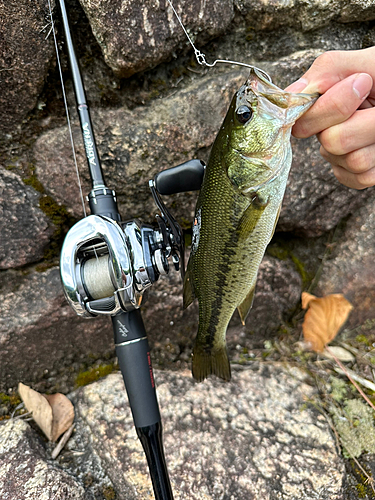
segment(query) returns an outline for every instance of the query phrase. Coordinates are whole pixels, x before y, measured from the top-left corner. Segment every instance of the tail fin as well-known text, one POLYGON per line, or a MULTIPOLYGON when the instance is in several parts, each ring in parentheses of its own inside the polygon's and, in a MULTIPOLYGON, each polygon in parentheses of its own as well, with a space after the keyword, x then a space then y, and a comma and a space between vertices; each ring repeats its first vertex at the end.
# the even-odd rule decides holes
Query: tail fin
POLYGON ((192 372, 194 379, 200 382, 212 374, 217 376, 228 382, 231 378, 231 372, 229 360, 226 348, 225 346, 218 349, 212 349, 212 351, 208 352, 203 348, 199 346, 195 346, 193 350, 193 355, 192 372))

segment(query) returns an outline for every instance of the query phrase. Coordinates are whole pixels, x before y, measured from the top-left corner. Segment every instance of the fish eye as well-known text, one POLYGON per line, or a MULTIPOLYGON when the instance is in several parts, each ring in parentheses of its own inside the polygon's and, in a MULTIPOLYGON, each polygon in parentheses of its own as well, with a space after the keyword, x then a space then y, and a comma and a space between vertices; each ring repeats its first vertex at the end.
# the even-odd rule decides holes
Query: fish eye
POLYGON ((252 111, 249 107, 245 105, 241 105, 236 111, 236 116, 238 120, 241 124, 244 124, 249 121, 252 116, 253 112, 252 111))

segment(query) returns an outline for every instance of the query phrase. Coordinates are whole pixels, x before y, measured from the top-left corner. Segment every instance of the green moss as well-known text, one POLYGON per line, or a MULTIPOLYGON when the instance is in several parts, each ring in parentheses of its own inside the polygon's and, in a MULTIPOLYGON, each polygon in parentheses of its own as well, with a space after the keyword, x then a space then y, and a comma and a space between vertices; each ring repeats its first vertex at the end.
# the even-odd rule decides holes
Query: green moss
POLYGON ((366 498, 367 494, 367 489, 363 484, 359 483, 356 486, 357 491, 359 498, 366 498))
POLYGON ((352 457, 358 457, 364 452, 375 453, 375 429, 374 425, 373 412, 370 407, 360 400, 354 399, 345 402, 343 408, 334 407, 331 410, 336 430, 340 437, 343 447, 343 453, 347 458, 352 457))
POLYGON ((294 254, 290 254, 291 258, 295 266, 297 271, 300 275, 302 279, 303 287, 306 288, 308 284, 312 281, 313 277, 313 276, 310 272, 306 271, 305 266, 294 254))
POLYGON ((292 248, 288 243, 278 240, 280 241, 275 241, 269 245, 267 249, 267 253, 273 257, 283 261, 287 260, 289 258, 291 259, 297 271, 302 278, 303 288, 306 289, 311 282, 314 277, 312 273, 307 271, 304 263, 293 253, 292 248))
POLYGON ((16 406, 21 403, 21 401, 20 397, 16 393, 9 395, 5 393, 0 392, 0 404, 8 404, 14 406, 16 406))
POLYGON ((56 201, 52 200, 54 199, 48 195, 45 195, 40 198, 39 202, 39 206, 43 212, 47 215, 56 226, 59 226, 65 222, 69 215, 65 207, 58 205, 56 201))
POLYGON ((24 178, 23 181, 26 185, 28 185, 32 187, 37 191, 43 194, 44 194, 45 191, 43 186, 41 182, 38 180, 36 175, 34 174, 36 173, 32 173, 29 177, 24 178))
POLYGON ((158 89, 154 89, 150 92, 149 97, 151 99, 155 99, 160 96, 160 91, 158 89))
POLYGON ((42 195, 39 201, 39 206, 44 213, 48 216, 56 228, 51 238, 49 243, 44 252, 44 259, 48 263, 44 262, 37 270, 44 271, 51 265, 54 265, 54 261, 58 258, 63 240, 68 229, 77 221, 69 214, 64 206, 61 206, 48 195, 42 195))
POLYGON ((348 387, 347 382, 337 377, 332 376, 330 377, 331 389, 331 394, 332 398, 338 402, 342 401, 347 395, 348 387))
POLYGON ((289 253, 287 249, 277 245, 273 245, 268 247, 267 252, 270 255, 280 260, 285 260, 289 257, 289 253))
POLYGON ((191 230, 192 225, 192 221, 183 217, 182 217, 180 218, 179 219, 179 223, 182 229, 185 230, 191 230))
POLYGON ((361 334, 359 335, 357 335, 355 339, 358 342, 364 344, 367 346, 371 345, 369 340, 365 335, 361 334))
MULTIPOLYGON (((372 475, 371 470, 365 463, 361 462, 361 469, 358 465, 354 460, 349 461, 350 471, 355 482, 353 485, 357 496, 356 498, 373 499, 375 498, 374 492, 371 483, 372 479, 372 475)), ((349 484, 352 483, 351 477, 349 475, 349 484)))
POLYGON ((103 364, 93 367, 86 371, 79 373, 76 378, 75 383, 75 387, 79 387, 87 385, 99 379, 108 375, 113 372, 117 367, 113 364, 103 364))
POLYGON ((117 497, 117 495, 113 487, 111 486, 105 486, 107 487, 103 487, 102 493, 105 499, 108 500, 115 500, 117 497))
POLYGON ((251 26, 247 26, 246 29, 246 38, 245 36, 246 41, 250 41, 254 39, 255 33, 255 28, 251 26))

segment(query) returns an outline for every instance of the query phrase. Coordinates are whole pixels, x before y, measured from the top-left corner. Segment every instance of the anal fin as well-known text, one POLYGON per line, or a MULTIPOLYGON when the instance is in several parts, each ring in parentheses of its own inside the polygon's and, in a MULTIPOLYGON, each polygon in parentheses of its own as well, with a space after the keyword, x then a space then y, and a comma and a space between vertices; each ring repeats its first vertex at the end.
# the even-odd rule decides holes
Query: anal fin
POLYGON ((221 348, 208 351, 199 346, 195 346, 193 350, 193 355, 192 372, 193 376, 199 383, 210 375, 215 375, 228 382, 231 378, 231 372, 229 360, 226 347, 224 346, 221 348))
POLYGON ((245 321, 248 314, 252 306, 254 298, 255 290, 255 284, 254 284, 241 304, 237 307, 241 320, 242 324, 245 325, 245 321))
POLYGON ((183 291, 183 308, 185 309, 194 301, 196 297, 194 292, 189 270, 187 270, 185 274, 184 280, 183 291))

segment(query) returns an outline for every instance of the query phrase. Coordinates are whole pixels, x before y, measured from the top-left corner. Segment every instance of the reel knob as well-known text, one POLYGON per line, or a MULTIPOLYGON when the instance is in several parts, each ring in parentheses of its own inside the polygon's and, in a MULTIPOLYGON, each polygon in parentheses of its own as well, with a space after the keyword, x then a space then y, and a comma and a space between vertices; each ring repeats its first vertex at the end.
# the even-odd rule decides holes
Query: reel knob
POLYGON ((154 265, 159 273, 159 274, 164 275, 168 274, 169 270, 169 267, 167 259, 164 252, 160 249, 156 249, 154 253, 154 265))

